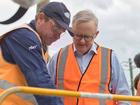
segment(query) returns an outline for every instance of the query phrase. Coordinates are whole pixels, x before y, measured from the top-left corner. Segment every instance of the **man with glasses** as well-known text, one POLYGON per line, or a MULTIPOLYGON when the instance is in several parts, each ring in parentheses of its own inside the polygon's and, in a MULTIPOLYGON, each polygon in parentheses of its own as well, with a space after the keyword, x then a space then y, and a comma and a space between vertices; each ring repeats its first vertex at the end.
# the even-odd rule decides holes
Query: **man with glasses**
MULTIPOLYGON (((47 45, 51 44, 55 41, 60 38, 60 34, 64 32, 65 30, 69 30, 70 17, 70 13, 66 6, 63 3, 59 2, 50 2, 50 3, 46 5, 42 8, 40 10, 36 16, 35 20, 31 21, 31 23, 27 24, 25 24, 10 31, 3 35, 0 40, 0 92, 1 92, 8 88, 16 86, 28 86, 32 87, 49 88, 55 88, 55 85, 47 71, 45 58, 44 56, 46 51, 47 45)), ((63 105, 63 104, 60 98, 54 96, 48 97, 50 96, 35 95, 19 94, 15 94, 5 99, 4 103, 1 105, 63 105)))
MULTIPOLYGON (((101 93, 105 93, 110 94, 108 93, 123 95, 131 95, 129 87, 127 82, 122 68, 118 61, 117 57, 111 49, 103 47, 99 45, 94 41, 98 34, 99 33, 98 28, 98 20, 94 14, 89 10, 85 10, 78 12, 73 18, 72 25, 73 39, 73 43, 63 48, 55 55, 53 57, 48 64, 48 69, 53 78, 53 80, 56 84, 56 86, 60 89, 76 91, 85 92, 101 93)), ((128 102, 117 101, 98 99, 82 98, 78 98, 64 97, 64 105, 130 105, 130 103, 128 102)))

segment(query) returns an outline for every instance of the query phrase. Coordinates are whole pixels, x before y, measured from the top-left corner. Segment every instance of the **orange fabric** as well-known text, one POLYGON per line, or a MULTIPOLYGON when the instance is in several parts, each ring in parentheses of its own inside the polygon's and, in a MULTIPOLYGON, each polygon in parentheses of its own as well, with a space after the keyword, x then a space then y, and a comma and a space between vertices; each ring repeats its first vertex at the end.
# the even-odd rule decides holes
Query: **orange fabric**
MULTIPOLYGON (((3 57, 1 50, 0 53, 0 80, 4 80, 8 82, 6 83, 9 83, 15 86, 27 86, 27 84, 26 80, 19 67, 15 64, 8 63, 3 57)), ((15 95, 12 95, 8 96, 2 104, 3 105, 35 105, 29 101, 26 100, 14 94, 15 95)), ((34 31, 29 26, 25 25, 22 26, 18 28, 26 28, 32 31, 36 34, 40 41, 41 41, 38 34, 34 31)), ((0 92, 5 91, 1 88, 0 88, 0 92)), ((8 31, 7 33, 9 33, 8 31)), ((42 53, 43 55, 43 52, 42 53)))
POLYGON ((0 52, 0 63, 1 61, 0 66, 0 79, 3 80, 7 80, 11 83, 13 83, 17 85, 27 85, 26 81, 23 75, 19 69, 19 67, 17 65, 13 64, 11 64, 5 61, 2 55, 2 52, 0 52))
MULTIPOLYGON (((101 47, 98 48, 97 53, 99 54, 95 54, 91 61, 89 66, 84 74, 81 74, 78 64, 78 63, 74 55, 73 49, 71 44, 69 47, 68 56, 66 61, 66 65, 64 71, 64 80, 63 85, 65 90, 80 91, 84 92, 88 92, 99 93, 99 90, 101 78, 101 47)), ((97 99, 83 98, 79 98, 78 100, 78 104, 76 104, 77 102, 77 98, 64 97, 64 105, 95 105, 99 105, 99 100, 97 99)), ((105 93, 109 93, 108 86, 110 79, 110 61, 107 61, 109 62, 108 74, 107 77, 108 79, 105 85, 106 87, 105 93)), ((107 105, 113 105, 113 102, 108 100, 106 101, 107 105)), ((109 55, 109 60, 110 60, 110 52, 109 55)), ((58 63, 59 65, 59 62, 58 63)))
MULTIPOLYGON (((25 100, 24 100, 16 95, 14 94, 12 94, 10 95, 4 99, 4 100, 1 105, 35 105, 30 102, 25 100), (18 101, 17 102, 17 100, 18 100, 18 101)), ((5 90, 0 89, 0 93, 5 90)))
POLYGON ((132 102, 132 105, 140 105, 140 102, 132 102))
MULTIPOLYGON (((58 87, 58 74, 57 76, 58 71, 58 67, 59 67, 58 63, 56 65, 56 73, 55 84, 57 89, 58 87)), ((62 54, 62 49, 61 47, 59 54, 57 55, 60 55, 62 54)), ((58 61, 56 62, 61 62, 60 61, 60 56, 58 56, 58 60, 57 58, 58 61)))
MULTIPOLYGON (((8 82, 16 85, 17 86, 27 86, 27 84, 23 74, 22 74, 17 65, 11 64, 6 62, 3 58, 1 52, 0 53, 0 63, 1 61, 0 66, 0 80, 4 80, 8 81, 8 82)), ((32 103, 23 99, 22 98, 15 95, 11 95, 7 97, 2 104, 3 105, 33 105, 32 103)), ((0 88, 0 92, 4 91, 4 90, 0 88)))
POLYGON ((49 52, 45 52, 45 56, 44 57, 47 63, 48 63, 50 57, 48 53, 49 52))

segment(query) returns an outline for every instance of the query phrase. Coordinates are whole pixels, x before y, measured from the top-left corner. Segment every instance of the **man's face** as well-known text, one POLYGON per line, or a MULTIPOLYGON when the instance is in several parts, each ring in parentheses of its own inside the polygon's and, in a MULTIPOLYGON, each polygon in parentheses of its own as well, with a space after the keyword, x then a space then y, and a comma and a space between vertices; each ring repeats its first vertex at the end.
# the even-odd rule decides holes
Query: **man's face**
POLYGON ((90 49, 94 41, 94 40, 98 33, 97 28, 97 27, 94 21, 87 21, 89 22, 85 22, 73 25, 73 27, 72 27, 74 35, 73 40, 75 46, 79 53, 80 52, 82 54, 83 54, 87 53, 90 49))
POLYGON ((46 21, 45 14, 44 17, 43 15, 41 19, 41 16, 39 19, 41 20, 37 20, 39 21, 38 30, 37 30, 41 37, 41 38, 46 45, 50 45, 51 44, 55 41, 60 38, 61 32, 62 34, 65 30, 65 29, 58 25, 55 21, 56 20, 50 19, 46 21))

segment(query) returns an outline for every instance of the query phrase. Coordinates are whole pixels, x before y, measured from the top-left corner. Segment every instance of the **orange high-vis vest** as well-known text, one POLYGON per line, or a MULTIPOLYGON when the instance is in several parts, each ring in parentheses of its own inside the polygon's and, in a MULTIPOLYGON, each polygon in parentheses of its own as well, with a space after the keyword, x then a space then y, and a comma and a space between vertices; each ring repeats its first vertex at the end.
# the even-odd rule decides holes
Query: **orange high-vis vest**
MULTIPOLYGON (((11 87, 18 86, 26 86, 28 85, 25 78, 17 64, 12 64, 8 62, 4 59, 1 50, 0 52, 0 92, 5 91, 3 90, 7 89, 11 87)), ((3 103, 1 104, 4 105, 38 105, 33 95, 25 94, 21 94, 18 93, 11 95, 5 99, 3 103)), ((14 30, 22 28, 25 28, 30 30, 36 34, 40 41, 41 41, 38 34, 30 27, 28 25, 24 25, 15 29, 14 30)), ((43 49, 42 51, 42 55, 44 56, 43 49)), ((5 33, 7 34, 3 34, 6 35, 10 32, 5 33)))
POLYGON ((47 64, 50 58, 49 54, 47 53, 49 52, 45 52, 45 56, 46 62, 47 64))
MULTIPOLYGON (((97 54, 94 54, 92 57, 86 70, 83 74, 80 72, 80 68, 74 54, 73 46, 71 45, 69 45, 59 51, 58 58, 56 66, 56 84, 60 90, 61 89, 76 91, 83 92, 102 93, 110 93, 109 89, 109 85, 111 76, 111 50, 106 48, 100 47, 97 48, 97 54)), ((92 99, 90 98, 78 98, 64 97, 64 105, 116 105, 114 104, 116 103, 111 100, 92 99)))
POLYGON ((140 105, 140 102, 132 102, 132 105, 140 105))

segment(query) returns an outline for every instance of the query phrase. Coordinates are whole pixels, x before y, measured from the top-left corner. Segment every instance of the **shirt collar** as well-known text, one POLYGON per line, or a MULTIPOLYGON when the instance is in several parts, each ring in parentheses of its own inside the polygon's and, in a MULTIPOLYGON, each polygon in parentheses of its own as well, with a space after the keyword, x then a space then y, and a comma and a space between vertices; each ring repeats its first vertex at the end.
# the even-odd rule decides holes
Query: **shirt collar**
MULTIPOLYGON (((97 47, 98 47, 96 43, 93 43, 91 48, 88 53, 93 52, 96 54, 97 54, 97 47)), ((73 45, 74 53, 79 53, 76 48, 74 44, 73 45)))

